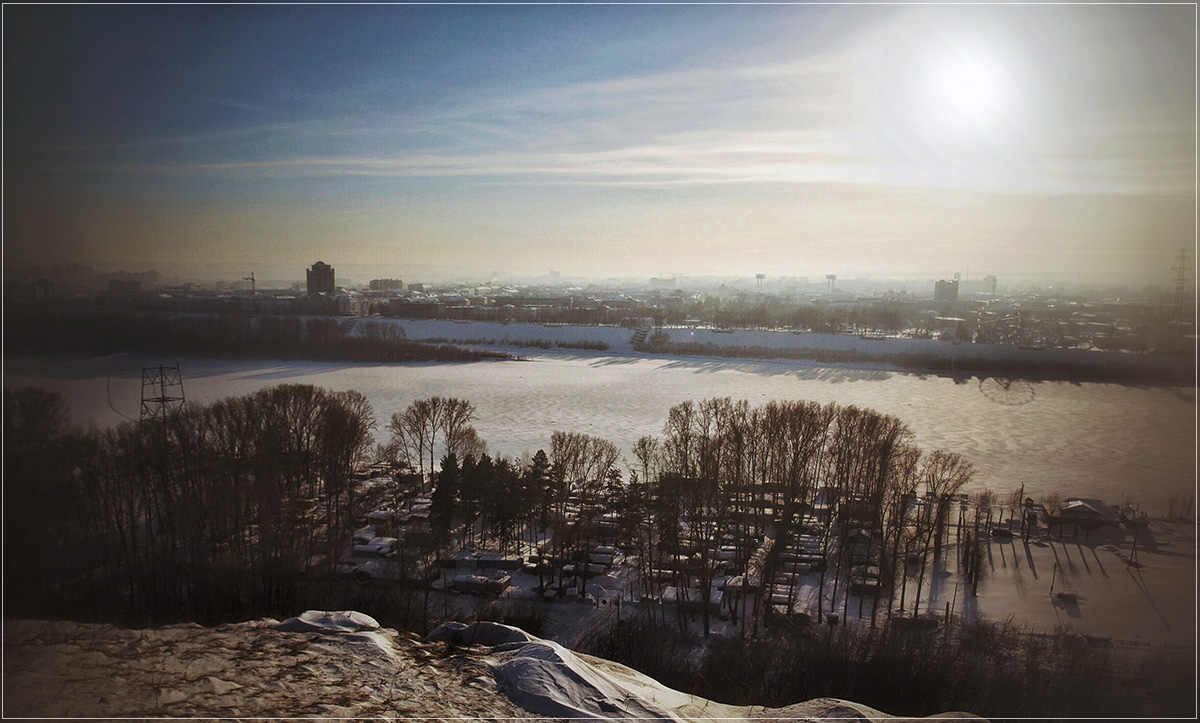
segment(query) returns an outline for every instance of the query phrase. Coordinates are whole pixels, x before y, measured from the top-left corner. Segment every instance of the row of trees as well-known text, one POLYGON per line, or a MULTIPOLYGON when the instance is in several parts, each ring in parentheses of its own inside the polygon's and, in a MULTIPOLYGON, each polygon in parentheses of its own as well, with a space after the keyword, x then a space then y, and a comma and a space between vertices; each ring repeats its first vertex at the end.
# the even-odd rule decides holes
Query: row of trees
MULTIPOLYGON (((375 417, 369 403, 357 392, 331 392, 308 385, 284 385, 181 412, 164 423, 129 424, 103 431, 70 430, 61 398, 33 389, 5 390, 6 568, 30 585, 6 587, 15 609, 36 610, 58 589, 58 602, 69 607, 85 599, 99 618, 130 610, 167 611, 184 618, 215 619, 270 610, 294 594, 297 575, 334 569, 356 516, 354 471, 370 459, 393 459, 421 473, 421 490, 434 482, 430 518, 435 548, 453 541, 487 543, 510 552, 543 548, 542 573, 563 583, 572 562, 578 575, 594 542, 612 538, 641 565, 643 592, 655 596, 668 582, 683 590, 698 584, 701 599, 708 599, 721 561, 715 551, 733 544, 741 565, 753 555, 774 519, 781 548, 803 515, 821 506, 831 512, 825 543, 848 550, 852 530, 869 532, 867 558, 880 561, 888 584, 909 548, 940 549, 951 496, 970 478, 970 465, 951 452, 920 453, 907 426, 892 417, 856 407, 808 402, 773 402, 757 407, 727 398, 682 403, 669 409, 662 436, 639 438, 623 473, 621 451, 609 441, 575 432, 553 432, 550 448, 518 462, 490 457, 472 424, 475 407, 465 400, 437 397, 417 400, 390 418, 391 443, 372 451, 375 417), (934 503, 910 509, 920 487, 934 503)), ((767 614, 773 558, 767 558, 762 594, 736 598, 742 634, 756 635, 767 614)), ((838 554, 836 567, 821 576, 821 607, 850 581, 849 558, 838 554)), ((703 606, 703 629, 709 633, 708 607, 703 606)), ((920 579, 912 608, 919 608, 920 579)))
POLYGON ((512 358, 507 354, 406 340, 401 328, 390 322, 375 320, 350 320, 331 317, 253 316, 239 313, 186 315, 88 312, 25 312, 5 315, 5 344, 9 353, 114 353, 127 351, 246 358, 303 359, 368 362, 445 361, 468 361, 512 358))
MULTIPOLYGON (((716 638, 703 642, 636 619, 627 619, 610 635, 599 636, 582 652, 627 664, 670 687, 725 704, 781 707, 818 698, 841 698, 901 716, 932 716, 949 711, 966 711, 995 720, 1068 720, 1136 718, 1150 720, 1194 716, 1195 668, 1191 659, 1161 649, 1134 654, 1095 646, 1079 633, 1061 627, 1054 635, 1037 634, 1008 622, 973 622, 936 636, 891 629, 844 628, 829 639, 792 628, 774 630, 772 636, 755 639, 716 638)), ((787 709, 774 711, 778 720, 809 718, 813 710, 787 709)))
MULTIPOLYGON (((799 401, 774 401, 759 407, 727 398, 683 402, 669 410, 662 437, 644 436, 634 445, 624 478, 621 452, 607 440, 562 430, 553 434, 550 449, 518 464, 470 452, 450 442, 454 435, 429 421, 451 417, 420 410, 455 408, 448 399, 415 401, 406 413, 393 418, 392 428, 407 435, 410 458, 431 459, 439 428, 446 451, 433 495, 433 524, 440 538, 449 541, 454 522, 461 521, 462 540, 474 543, 477 533, 507 551, 542 547, 550 566, 541 569, 562 582, 566 564, 581 568, 594 541, 612 538, 639 561, 643 594, 660 595, 666 583, 682 591, 697 583, 699 599, 708 599, 722 561, 716 550, 733 545, 743 565, 761 544, 771 522, 782 549, 803 516, 819 507, 828 511, 823 544, 846 552, 852 548, 851 536, 868 539, 860 557, 879 564, 890 610, 898 582, 901 608, 908 604, 903 563, 908 551, 933 551, 936 565, 954 496, 971 479, 972 466, 957 454, 939 450, 922 454, 907 426, 894 417, 858 407, 799 401)), ((852 556, 839 553, 831 570, 821 572, 817 614, 825 613, 826 600, 841 600, 844 615, 851 596, 843 594, 851 580, 852 556)), ((742 634, 756 635, 769 606, 774 556, 762 572, 763 592, 737 597, 742 634)), ((927 568, 925 553, 910 603, 917 612, 927 568)), ((710 632, 709 606, 700 607, 704 634, 710 632)), ((873 621, 880 600, 876 596, 870 613, 873 621)), ((686 629, 687 615, 675 618, 686 629)), ((686 599, 677 595, 681 612, 686 599)))
MULTIPOLYGON (((952 496, 971 478, 971 465, 954 453, 936 451, 924 454, 914 445, 912 432, 897 418, 853 406, 786 400, 752 408, 748 402, 723 398, 678 404, 669 411, 663 438, 643 437, 633 449, 649 487, 623 505, 628 513, 642 518, 648 533, 635 539, 648 593, 654 570, 682 557, 690 562, 685 569, 699 581, 699 599, 708 599, 719 561, 714 553, 724 543, 733 543, 739 560, 747 560, 764 538, 768 521, 777 520, 779 551, 805 514, 820 507, 828 511, 829 524, 823 528, 824 544, 848 552, 851 534, 861 530, 868 539, 865 560, 880 560, 885 584, 905 577, 896 575, 897 564, 909 548, 938 549, 952 496), (909 515, 919 488, 935 503, 924 507, 925 515, 909 515)), ((833 587, 829 599, 837 600, 839 585, 849 580, 850 554, 838 554, 833 570, 821 572, 817 614, 822 614, 827 583, 833 587)), ((753 597, 754 608, 740 611, 743 632, 756 633, 765 600, 770 600, 773 557, 768 557, 763 575, 764 593, 753 597)), ((705 635, 709 630, 708 607, 701 608, 705 635)), ((675 581, 682 586, 688 577, 680 573, 675 581)), ((743 595, 738 602, 745 606, 752 598, 743 595)))
POLYGON ((960 375, 972 373, 981 378, 992 376, 1011 378, 1121 380, 1157 383, 1183 383, 1191 379, 1191 369, 1173 369, 1145 357, 1131 355, 1128 359, 1107 359, 1103 361, 1064 359, 991 359, 986 356, 972 357, 951 357, 930 353, 869 353, 853 350, 818 348, 778 348, 758 346, 726 346, 710 342, 672 341, 671 331, 652 334, 644 343, 634 345, 635 351, 663 354, 745 359, 785 359, 814 361, 826 364, 871 363, 883 362, 903 368, 953 373, 960 375))
POLYGON ((623 498, 623 479, 617 464, 621 457, 619 449, 609 441, 580 433, 556 431, 552 435, 550 456, 542 449, 527 459, 516 461, 468 451, 460 464, 455 450, 449 448, 434 476, 437 484, 431 496, 431 514, 435 536, 449 541, 452 521, 462 521, 462 542, 486 544, 507 552, 537 548, 544 540, 548 546, 542 551, 558 556, 560 563, 580 557, 591 538, 586 536, 599 511, 623 498), (580 503, 576 515, 568 515, 568 503, 573 499, 580 503), (582 522, 575 535, 575 525, 563 524, 575 518, 582 522))
POLYGON ((162 422, 127 424, 101 431, 71 430, 61 397, 38 389, 5 389, 5 521, 6 601, 10 614, 69 614, 144 623, 166 619, 229 620, 248 614, 291 610, 298 579, 308 572, 329 571, 337 561, 354 515, 354 470, 367 460, 373 444, 374 414, 367 400, 356 391, 331 392, 309 385, 283 385, 203 406, 192 406, 162 422))

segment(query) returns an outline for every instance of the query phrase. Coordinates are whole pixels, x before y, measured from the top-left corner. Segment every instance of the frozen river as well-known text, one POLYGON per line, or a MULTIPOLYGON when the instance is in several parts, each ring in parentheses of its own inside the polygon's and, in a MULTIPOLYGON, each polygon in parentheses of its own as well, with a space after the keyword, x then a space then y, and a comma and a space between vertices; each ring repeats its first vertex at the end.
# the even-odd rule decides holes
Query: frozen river
MULTIPOLYGON (((967 376, 954 377, 851 366, 824 366, 806 363, 544 353, 524 361, 459 364, 380 365, 179 358, 188 402, 204 403, 282 383, 310 383, 334 390, 356 389, 368 397, 378 417, 381 438, 386 419, 415 399, 436 394, 469 399, 477 408, 476 426, 492 453, 516 455, 548 447, 553 430, 574 431, 600 436, 617 444, 632 460, 631 445, 642 434, 660 435, 670 406, 685 400, 728 396, 758 405, 773 399, 801 399, 859 405, 897 416, 910 426, 920 447, 957 451, 977 465, 972 491, 990 487, 1005 496, 1024 482, 1027 494, 1098 497, 1115 505, 1123 494, 1137 500, 1149 514, 1163 515, 1172 494, 1185 498, 1196 493, 1196 396, 1192 388, 1141 387, 1116 384, 1024 381, 1010 384, 967 376)), ((5 386, 39 385, 64 394, 77 424, 107 426, 139 414, 142 367, 162 361, 133 354, 100 357, 18 357, 5 360, 5 386)))

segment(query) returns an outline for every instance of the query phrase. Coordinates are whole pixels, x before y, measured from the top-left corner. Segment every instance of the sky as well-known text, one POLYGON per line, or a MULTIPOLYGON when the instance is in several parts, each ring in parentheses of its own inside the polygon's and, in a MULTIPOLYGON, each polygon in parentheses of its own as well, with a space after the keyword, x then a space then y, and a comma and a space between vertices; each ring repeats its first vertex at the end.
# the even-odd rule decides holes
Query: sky
POLYGON ((347 6, 4 6, 4 264, 85 264, 104 270, 214 265, 302 272, 316 260, 403 277, 535 277, 552 270, 575 277, 745 275, 839 277, 1054 276, 1170 285, 1172 259, 1196 243, 1196 7, 1192 5, 596 5, 347 6))

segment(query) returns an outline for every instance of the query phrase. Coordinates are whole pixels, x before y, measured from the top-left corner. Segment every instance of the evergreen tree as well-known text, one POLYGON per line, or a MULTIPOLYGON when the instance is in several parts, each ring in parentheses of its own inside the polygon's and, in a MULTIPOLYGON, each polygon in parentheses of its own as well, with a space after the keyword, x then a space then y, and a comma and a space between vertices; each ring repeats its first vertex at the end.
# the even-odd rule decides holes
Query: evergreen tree
POLYGON ((544 450, 539 449, 532 459, 528 472, 529 481, 528 485, 532 501, 536 507, 538 528, 544 531, 549 523, 549 515, 554 496, 553 479, 550 460, 544 450))
POLYGON ((466 539, 473 544, 475 537, 475 521, 479 515, 483 490, 482 469, 474 455, 466 455, 463 460, 461 468, 459 496, 462 506, 466 539))
POLYGON ((441 460, 441 469, 437 476, 437 485, 431 496, 430 516, 431 524, 436 534, 445 541, 449 536, 450 524, 453 516, 455 499, 458 493, 461 475, 455 453, 449 453, 441 460))

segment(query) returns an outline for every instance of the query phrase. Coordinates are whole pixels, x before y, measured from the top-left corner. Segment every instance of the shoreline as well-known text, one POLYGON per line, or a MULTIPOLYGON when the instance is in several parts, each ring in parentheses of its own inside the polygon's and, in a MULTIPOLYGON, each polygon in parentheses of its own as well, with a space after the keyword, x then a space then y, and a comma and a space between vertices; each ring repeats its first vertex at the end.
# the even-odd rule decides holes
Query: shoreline
POLYGON ((302 361, 359 364, 517 360, 544 355, 558 357, 725 361, 742 364, 770 363, 823 368, 863 369, 954 378, 1112 383, 1128 386, 1175 387, 1196 386, 1196 356, 1169 357, 1074 349, 1024 349, 1012 346, 891 337, 865 338, 856 335, 766 330, 673 327, 659 332, 615 326, 600 326, 378 318, 237 316, 179 314, 126 316, 101 313, 93 316, 6 317, 6 357, 136 353, 209 357, 221 359, 302 361), (207 349, 196 342, 212 341, 207 349))
POLYGON ((713 341, 669 343, 659 351, 648 345, 631 343, 635 330, 620 327, 520 324, 473 322, 486 335, 465 337, 458 322, 388 319, 403 328, 410 339, 425 343, 450 344, 469 348, 506 350, 522 358, 546 355, 561 356, 677 360, 691 359, 735 363, 762 363, 862 369, 947 378, 1006 378, 1019 380, 1106 383, 1140 387, 1193 387, 1196 367, 1194 358, 1149 356, 1077 350, 1027 350, 999 345, 955 344, 933 340, 861 340, 856 336, 744 330, 717 334, 709 330, 670 329, 667 333, 685 331, 690 335, 707 331, 712 338, 730 343, 721 344, 713 341), (754 346, 738 343, 772 335, 782 343, 798 336, 806 345, 784 346, 754 346), (879 344, 904 344, 904 349, 887 350, 879 344), (604 349, 579 346, 588 342, 605 344, 604 349), (871 345, 869 353, 857 347, 860 340, 871 345), (458 336, 440 333, 458 331, 458 336))
MULTIPOLYGON (((1094 384, 1146 389, 1195 390, 1195 385, 1184 381, 1100 377, 1063 372, 992 369, 943 369, 895 364, 883 358, 852 361, 825 361, 817 359, 784 357, 753 357, 674 352, 658 353, 641 351, 587 350, 568 348, 533 349, 504 345, 484 345, 499 350, 502 355, 481 357, 477 359, 372 361, 263 354, 247 355, 182 353, 168 356, 224 362, 327 364, 338 368, 456 366, 474 364, 531 363, 541 360, 613 360, 617 363, 658 362, 668 364, 716 367, 716 371, 724 370, 776 374, 816 369, 849 370, 881 374, 949 379, 963 382, 1001 379, 1038 383, 1094 384)), ((41 350, 6 350, 5 360, 25 360, 50 359, 84 361, 123 356, 136 357, 164 356, 138 348, 116 351, 87 351, 53 352, 41 350)), ((471 351, 480 350, 469 340, 433 341, 414 339, 417 344, 452 346, 471 351)))

